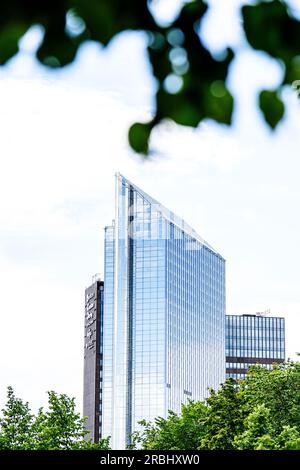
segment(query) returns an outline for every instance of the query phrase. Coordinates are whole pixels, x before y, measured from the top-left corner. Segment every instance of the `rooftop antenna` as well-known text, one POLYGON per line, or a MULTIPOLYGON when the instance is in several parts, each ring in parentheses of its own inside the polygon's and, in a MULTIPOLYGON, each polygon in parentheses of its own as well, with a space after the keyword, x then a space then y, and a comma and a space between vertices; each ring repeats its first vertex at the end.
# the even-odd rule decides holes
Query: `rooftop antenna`
POLYGON ((100 273, 97 273, 93 275, 92 278, 92 283, 96 283, 94 282, 99 281, 101 280, 101 276, 100 273))
POLYGON ((260 317, 264 317, 270 315, 271 311, 272 310, 268 309, 267 310, 260 312, 256 312, 256 315, 260 317))

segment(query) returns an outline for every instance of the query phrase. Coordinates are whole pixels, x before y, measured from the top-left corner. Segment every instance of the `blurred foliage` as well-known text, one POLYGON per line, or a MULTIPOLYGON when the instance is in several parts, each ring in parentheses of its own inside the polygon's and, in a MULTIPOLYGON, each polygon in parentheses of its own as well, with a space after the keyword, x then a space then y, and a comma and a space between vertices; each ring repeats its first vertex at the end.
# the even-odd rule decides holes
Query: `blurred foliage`
POLYGON ((273 130, 283 117, 285 109, 283 103, 278 95, 277 91, 263 90, 259 96, 259 104, 266 121, 273 130))
POLYGON ((155 422, 150 423, 145 421, 141 422, 141 429, 132 435, 132 447, 150 450, 240 450, 300 450, 300 363, 290 362, 286 364, 274 365, 272 371, 260 366, 252 366, 244 381, 238 381, 228 378, 218 391, 211 390, 210 395, 206 401, 200 402, 191 401, 182 406, 181 415, 170 412, 167 418, 156 418, 155 422))
MULTIPOLYGON (((191 0, 183 3, 182 9, 177 17, 170 25, 163 27, 156 22, 150 11, 149 6, 154 0, 24 0, 12 0, 0 3, 0 64, 4 64, 18 52, 18 41, 32 25, 40 24, 44 29, 44 37, 36 55, 40 62, 49 67, 61 67, 70 63, 75 59, 78 48, 84 41, 90 40, 97 41, 106 47, 114 36, 125 30, 137 30, 146 32, 148 39, 147 52, 157 84, 156 99, 156 108, 151 122, 134 124, 129 131, 129 141, 135 151, 148 154, 148 142, 152 128, 164 119, 169 118, 179 124, 194 127, 206 117, 227 125, 231 125, 234 106, 234 100, 226 84, 230 65, 234 57, 233 51, 227 48, 221 58, 214 57, 202 42, 199 32, 201 22, 209 7, 204 0, 191 0)), ((250 46, 254 49, 259 50, 280 61, 284 69, 282 82, 276 90, 265 90, 260 94, 258 102, 267 123, 273 130, 284 116, 284 105, 280 97, 283 86, 294 82, 300 79, 300 22, 294 17, 292 11, 284 0, 258 0, 256 4, 242 7, 241 13, 245 35, 250 46)))

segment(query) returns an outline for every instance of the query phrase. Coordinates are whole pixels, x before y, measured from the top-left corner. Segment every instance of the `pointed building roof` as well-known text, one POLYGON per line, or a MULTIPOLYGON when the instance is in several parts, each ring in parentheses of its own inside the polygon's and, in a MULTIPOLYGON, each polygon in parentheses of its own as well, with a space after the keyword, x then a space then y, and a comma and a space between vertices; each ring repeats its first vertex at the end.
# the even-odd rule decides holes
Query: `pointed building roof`
POLYGON ((168 209, 129 180, 120 173, 116 173, 116 178, 117 178, 127 185, 132 187, 136 191, 146 200, 152 205, 155 205, 155 209, 168 221, 191 237, 196 240, 211 251, 217 255, 221 258, 225 259, 210 245, 191 227, 181 218, 168 209))

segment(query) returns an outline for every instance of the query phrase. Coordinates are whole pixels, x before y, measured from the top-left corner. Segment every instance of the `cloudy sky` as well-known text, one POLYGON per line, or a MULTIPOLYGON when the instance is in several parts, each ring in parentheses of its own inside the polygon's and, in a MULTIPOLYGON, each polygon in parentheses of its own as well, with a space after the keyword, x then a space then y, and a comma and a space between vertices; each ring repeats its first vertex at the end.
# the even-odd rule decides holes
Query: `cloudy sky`
MULTIPOLYGON (((127 143, 127 129, 132 122, 147 117, 153 104, 153 85, 145 52, 145 37, 141 34, 128 33, 118 36, 106 50, 93 43, 83 45, 74 64, 58 72, 50 72, 38 65, 32 56, 43 33, 36 26, 22 40, 20 54, 0 70, 0 313, 0 404, 5 400, 5 387, 11 383, 19 395, 30 401, 35 409, 45 403, 47 389, 74 395, 81 407, 82 396, 84 288, 90 284, 93 273, 103 273, 103 228, 114 217, 114 173, 119 171, 183 218, 227 259, 227 313, 252 313, 269 309, 275 315, 285 315, 287 322, 287 353, 292 358, 299 349, 300 303, 300 223, 299 216, 300 194, 300 115, 299 102, 294 91, 286 89, 287 115, 275 134, 268 130, 256 108, 256 93, 260 88, 277 85, 282 73, 280 66, 265 56, 249 51, 241 35, 238 8, 242 0, 210 1, 211 10, 202 26, 202 34, 213 53, 219 52, 226 44, 236 48, 237 57, 230 71, 229 86, 238 100, 232 129, 209 122, 202 123, 195 131, 166 122, 154 132, 151 143, 155 156, 145 162, 131 152, 127 143)), ((176 13, 177 0, 160 0, 154 13, 164 23, 176 13)))

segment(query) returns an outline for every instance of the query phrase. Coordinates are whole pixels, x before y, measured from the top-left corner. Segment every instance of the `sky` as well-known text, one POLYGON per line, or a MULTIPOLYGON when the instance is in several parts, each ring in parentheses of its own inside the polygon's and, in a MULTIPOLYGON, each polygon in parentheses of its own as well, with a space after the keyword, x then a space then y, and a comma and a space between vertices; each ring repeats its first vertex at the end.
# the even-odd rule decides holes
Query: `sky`
MULTIPOLYGON (((4 404, 6 386, 12 385, 19 396, 29 401, 34 409, 46 404, 46 390, 53 390, 75 396, 80 410, 82 401, 84 292, 95 273, 103 274, 103 228, 114 218, 114 174, 119 171, 152 196, 184 219, 226 259, 227 279, 227 313, 253 313, 270 309, 272 314, 286 316, 287 356, 292 358, 300 350, 298 330, 300 326, 300 250, 299 187, 300 109, 295 91, 286 88, 284 95, 287 106, 286 117, 274 134, 266 127, 256 106, 257 90, 277 85, 282 73, 280 66, 263 54, 250 52, 241 34, 238 7, 242 0, 210 0, 211 9, 201 29, 203 40, 214 54, 220 53, 225 44, 235 48, 237 56, 231 68, 228 84, 237 101, 232 129, 206 121, 193 130, 167 121, 155 129, 151 138, 152 157, 145 161, 131 151, 127 142, 127 129, 133 122, 147 118, 153 105, 154 86, 145 52, 145 37, 140 33, 122 33, 105 49, 93 42, 82 46, 74 63, 58 72, 49 71, 36 62, 33 55, 43 34, 39 27, 32 28, 21 41, 19 54, 0 70, 0 372, 0 405, 4 404)), ((179 0, 159 0, 153 13, 165 25, 178 11, 179 0)), ((295 0, 292 5, 299 8, 299 2, 295 0)))

